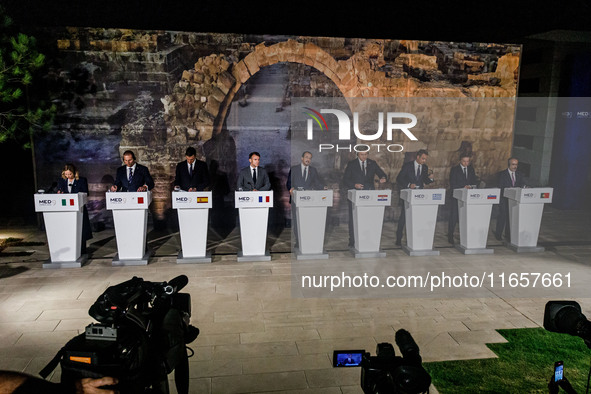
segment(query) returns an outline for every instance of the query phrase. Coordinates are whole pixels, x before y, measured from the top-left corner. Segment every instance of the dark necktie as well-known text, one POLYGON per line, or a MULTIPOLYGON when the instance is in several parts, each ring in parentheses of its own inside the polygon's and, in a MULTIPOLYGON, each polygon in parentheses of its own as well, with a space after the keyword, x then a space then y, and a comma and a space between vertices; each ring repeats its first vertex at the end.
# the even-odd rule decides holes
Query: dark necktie
POLYGON ((468 178, 467 173, 467 168, 464 167, 463 169, 464 175, 467 181, 468 178))
POLYGON ((133 170, 130 166, 129 171, 128 183, 129 181, 130 183, 133 176, 133 170))
POLYGON ((365 177, 367 175, 366 170, 366 162, 364 162, 366 161, 362 162, 362 170, 365 177))
POLYGON ((304 174, 303 176, 305 182, 307 180, 308 172, 308 168, 309 167, 305 166, 304 170, 304 174))
POLYGON ((189 167, 189 173, 190 177, 192 177, 193 171, 193 164, 190 164, 189 167))
POLYGON ((253 176, 252 176, 254 184, 256 185, 257 178, 256 173, 256 169, 257 168, 253 169, 253 176))
POLYGON ((421 170, 421 166, 419 165, 418 164, 417 171, 416 175, 417 179, 420 179, 421 170))

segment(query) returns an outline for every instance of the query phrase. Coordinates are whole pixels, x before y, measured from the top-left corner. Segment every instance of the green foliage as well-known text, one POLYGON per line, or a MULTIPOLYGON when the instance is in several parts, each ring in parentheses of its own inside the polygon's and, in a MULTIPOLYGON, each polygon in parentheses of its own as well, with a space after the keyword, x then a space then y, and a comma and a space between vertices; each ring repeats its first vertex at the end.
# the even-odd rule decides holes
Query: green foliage
POLYGON ((581 338, 549 332, 541 328, 531 329, 497 330, 501 335, 507 339, 508 343, 486 344, 498 355, 498 359, 489 359, 425 363, 425 367, 433 379, 433 383, 440 393, 548 393, 547 385, 553 374, 554 362, 564 360, 564 373, 576 391, 580 393, 584 392, 589 364, 589 351, 581 338))
POLYGON ((35 79, 35 73, 44 65, 45 56, 37 51, 35 38, 22 33, 12 35, 8 32, 12 22, 0 6, 0 143, 10 139, 14 139, 22 143, 25 148, 30 148, 30 142, 34 133, 41 130, 48 130, 51 126, 55 111, 55 107, 37 99, 31 96, 30 92, 35 79))

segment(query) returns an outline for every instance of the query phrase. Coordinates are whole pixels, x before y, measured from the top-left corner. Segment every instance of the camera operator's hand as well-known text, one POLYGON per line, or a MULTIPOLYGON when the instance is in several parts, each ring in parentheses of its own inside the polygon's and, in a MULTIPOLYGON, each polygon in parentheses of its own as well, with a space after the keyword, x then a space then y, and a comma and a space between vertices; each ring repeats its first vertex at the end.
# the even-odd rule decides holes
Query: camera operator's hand
POLYGON ((565 377, 559 382, 559 386, 568 394, 577 394, 577 393, 572 386, 566 377, 565 377))
POLYGON ((565 377, 561 380, 559 382, 555 382, 554 380, 554 376, 552 376, 549 383, 548 382, 549 393, 552 394, 556 394, 558 393, 560 388, 561 388, 568 394, 577 394, 577 393, 572 386, 566 377, 565 377))
POLYGON ((117 379, 110 377, 103 377, 98 379, 86 378, 80 380, 76 382, 76 394, 115 394, 117 391, 101 389, 100 387, 114 385, 118 383, 117 379))
POLYGON ((548 384, 549 394, 558 394, 559 390, 559 386, 557 382, 555 382, 554 377, 555 376, 552 376, 548 384))

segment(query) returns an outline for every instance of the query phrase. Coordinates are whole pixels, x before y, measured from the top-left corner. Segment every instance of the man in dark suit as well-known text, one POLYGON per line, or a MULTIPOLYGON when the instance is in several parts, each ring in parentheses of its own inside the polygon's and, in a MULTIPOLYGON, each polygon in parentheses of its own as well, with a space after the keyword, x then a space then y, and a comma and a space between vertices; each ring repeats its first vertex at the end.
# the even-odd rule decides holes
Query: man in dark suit
MULTIPOLYGON (((498 186, 501 190, 501 196, 503 196, 505 188, 516 187, 525 187, 525 178, 521 173, 517 172, 518 162, 517 158, 511 157, 513 158, 508 159, 508 168, 498 173, 498 186)), ((510 240, 510 226, 508 222, 509 216, 508 199, 505 197, 501 197, 499 204, 499 213, 497 217, 495 236, 498 241, 502 240, 503 231, 505 233, 506 239, 510 240)))
POLYGON ((260 154, 257 152, 251 152, 249 155, 250 166, 244 168, 240 171, 237 182, 237 189, 245 191, 269 191, 271 188, 270 180, 264 168, 259 167, 260 161, 260 154))
POLYGON ((109 189, 113 192, 117 191, 130 192, 142 192, 154 189, 154 182, 149 172, 148 168, 137 163, 135 155, 131 150, 128 150, 123 153, 123 161, 125 165, 118 168, 114 185, 109 189))
MULTIPOLYGON (((292 195, 294 189, 301 188, 305 190, 310 190, 325 189, 324 185, 316 169, 310 165, 312 158, 312 153, 308 151, 304 151, 301 157, 301 164, 291 167, 287 181, 287 188, 290 194, 290 203, 292 203, 291 195, 292 195)), ((292 228, 293 234, 296 234, 294 246, 296 248, 298 247, 297 232, 297 219, 293 205, 292 207, 292 228)))
MULTIPOLYGON (((397 184, 400 190, 405 189, 419 189, 430 183, 434 182, 433 174, 429 174, 429 170, 426 161, 428 157, 428 153, 426 150, 422 149, 416 153, 416 159, 403 165, 396 179, 397 184)), ((400 199, 401 212, 398 220, 398 224, 396 236, 396 245, 400 246, 403 234, 403 230, 405 226, 405 215, 404 200, 400 199)))
POLYGON ((455 226, 459 220, 458 201, 453 196, 453 190, 460 188, 467 188, 469 189, 478 184, 479 180, 476 175, 473 167, 470 163, 472 157, 468 154, 463 154, 460 158, 460 163, 457 165, 451 168, 450 175, 450 194, 449 192, 451 206, 450 207, 450 215, 448 223, 448 239, 449 243, 454 244, 454 238, 455 226))
POLYGON ((192 147, 187 148, 185 155, 187 159, 177 164, 176 168, 174 184, 175 186, 179 186, 181 190, 188 191, 204 191, 209 185, 209 176, 207 166, 205 162, 196 159, 196 150, 192 147))
MULTIPOLYGON (((385 183, 387 179, 386 173, 380 168, 376 162, 368 158, 368 152, 357 152, 357 158, 348 163, 344 173, 343 182, 345 190, 355 189, 360 190, 371 190, 375 189, 374 182, 376 176, 378 177, 381 184, 385 183)), ((349 200, 349 245, 350 247, 354 245, 354 236, 353 223, 352 204, 349 200)))
POLYGON ((314 190, 323 189, 324 185, 316 169, 310 165, 312 158, 311 152, 307 151, 302 153, 301 164, 291 167, 288 177, 287 184, 287 188, 291 195, 294 189, 302 188, 305 190, 314 190))

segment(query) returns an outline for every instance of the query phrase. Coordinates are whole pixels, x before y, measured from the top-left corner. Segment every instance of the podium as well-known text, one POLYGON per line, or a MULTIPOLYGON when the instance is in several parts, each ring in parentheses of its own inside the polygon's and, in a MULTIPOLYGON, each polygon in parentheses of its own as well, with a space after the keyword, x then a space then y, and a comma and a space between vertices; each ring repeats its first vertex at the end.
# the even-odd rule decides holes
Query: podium
POLYGON ((360 190, 352 189, 348 191, 348 200, 352 202, 353 216, 353 223, 355 243, 352 252, 356 258, 385 257, 387 253, 380 251, 380 245, 384 214, 385 207, 391 205, 391 190, 360 190))
POLYGON ((241 262, 252 261, 271 261, 270 253, 266 249, 268 214, 269 208, 273 207, 273 191, 235 191, 235 207, 239 209, 239 215, 241 236, 242 250, 238 254, 237 261, 241 262))
POLYGON ((86 254, 81 255, 82 232, 83 208, 87 201, 87 193, 76 193, 72 194, 34 194, 35 206, 35 211, 43 213, 50 255, 50 259, 43 263, 43 268, 79 268, 86 262, 88 257, 86 254))
POLYGON ((528 252, 543 252, 544 248, 537 245, 544 204, 552 202, 553 192, 553 188, 505 188, 503 196, 508 198, 509 219, 511 240, 507 247, 519 253, 528 252))
POLYGON ((433 250, 434 235, 437 219, 438 206, 445 203, 445 189, 402 189, 399 197, 404 201, 407 243, 402 248, 409 256, 427 256, 440 254, 439 250, 433 250))
POLYGON ((324 250, 324 244, 327 213, 327 207, 333 207, 333 190, 314 191, 308 190, 305 191, 293 190, 292 201, 295 206, 295 213, 297 221, 297 236, 299 248, 295 248, 296 260, 321 259, 328 259, 328 255, 324 250))
POLYGON ((172 192, 172 205, 173 209, 177 209, 179 224, 179 228, 181 243, 181 249, 177 258, 177 263, 212 263, 211 254, 206 251, 207 243, 208 221, 209 210, 212 206, 212 192, 179 192, 172 192))
POLYGON ((114 222, 118 253, 115 256, 112 261, 112 266, 147 265, 151 252, 147 251, 146 246, 146 241, 148 208, 152 200, 152 195, 150 191, 144 192, 106 192, 106 206, 107 210, 112 210, 114 222))
POLYGON ((457 199, 459 215, 460 239, 460 244, 455 247, 464 254, 493 254, 495 249, 487 249, 486 246, 488 237, 491 214, 493 204, 499 204, 500 200, 500 188, 476 189, 471 189, 461 188, 453 190, 453 197, 457 199))

